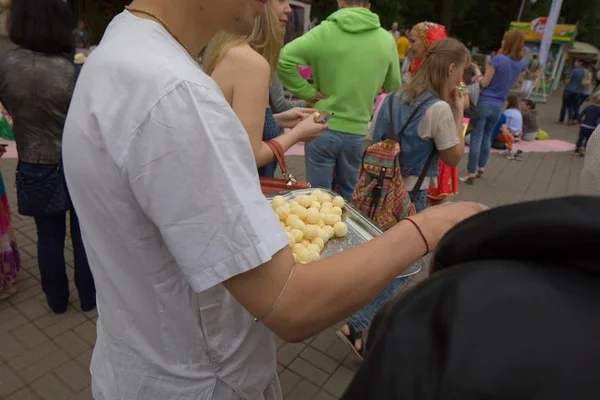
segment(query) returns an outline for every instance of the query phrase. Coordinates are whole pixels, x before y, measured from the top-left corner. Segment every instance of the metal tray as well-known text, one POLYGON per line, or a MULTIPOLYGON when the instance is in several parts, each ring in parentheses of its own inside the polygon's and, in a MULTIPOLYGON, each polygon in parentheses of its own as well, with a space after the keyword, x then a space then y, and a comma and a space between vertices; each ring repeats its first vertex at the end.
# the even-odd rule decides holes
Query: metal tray
MULTIPOLYGON (((327 257, 337 253, 354 247, 364 243, 380 235, 383 231, 368 218, 363 215, 350 204, 346 202, 343 212, 342 219, 348 226, 348 232, 346 236, 342 238, 332 238, 326 244, 321 254, 322 257, 327 257)), ((270 202, 274 196, 281 196, 288 202, 297 196, 310 194, 316 188, 304 189, 267 194, 266 197, 270 202)), ((403 272, 399 277, 408 277, 417 274, 422 269, 423 261, 419 259, 403 272)), ((334 197, 340 195, 330 190, 321 188, 320 190, 334 197)))

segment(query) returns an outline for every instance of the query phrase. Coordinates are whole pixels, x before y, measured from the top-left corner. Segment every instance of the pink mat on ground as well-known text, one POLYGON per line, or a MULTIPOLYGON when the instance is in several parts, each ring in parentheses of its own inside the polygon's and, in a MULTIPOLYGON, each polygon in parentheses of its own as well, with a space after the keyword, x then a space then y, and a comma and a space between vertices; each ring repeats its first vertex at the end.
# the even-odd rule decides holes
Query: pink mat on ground
MULTIPOLYGON (((549 152, 567 152, 575 150, 575 144, 559 140, 536 140, 529 142, 523 141, 513 144, 513 151, 517 151, 520 150, 525 153, 530 152, 538 152, 542 153, 549 152)), ((492 152, 501 152, 501 150, 492 149, 492 152)), ((467 145, 465 152, 469 152, 469 148, 467 145)))
MULTIPOLYGON (((513 145, 513 151, 521 150, 526 153, 529 152, 567 152, 575 150, 575 144, 559 140, 537 140, 530 142, 521 141, 513 145)), ((302 156, 305 154, 304 149, 304 143, 298 143, 290 148, 286 153, 286 155, 293 156, 302 156)), ((465 150, 466 152, 470 151, 468 145, 465 150)), ((493 152, 498 152, 501 150, 492 149, 493 152)))
POLYGON ((14 159, 18 158, 18 156, 16 148, 16 143, 13 141, 11 141, 0 138, 0 144, 8 144, 7 151, 4 155, 3 158, 10 158, 14 159))

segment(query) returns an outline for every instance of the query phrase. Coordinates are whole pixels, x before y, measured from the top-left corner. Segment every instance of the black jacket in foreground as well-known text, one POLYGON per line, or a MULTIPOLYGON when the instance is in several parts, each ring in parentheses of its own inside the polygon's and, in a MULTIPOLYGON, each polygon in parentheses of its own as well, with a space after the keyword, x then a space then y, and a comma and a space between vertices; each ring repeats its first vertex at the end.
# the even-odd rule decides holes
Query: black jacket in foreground
POLYGON ((467 220, 448 233, 440 245, 435 260, 437 271, 428 279, 388 304, 377 316, 371 327, 366 359, 343 397, 344 400, 481 400, 509 399, 514 400, 579 400, 600 399, 600 198, 572 197, 519 204, 494 209, 467 220))

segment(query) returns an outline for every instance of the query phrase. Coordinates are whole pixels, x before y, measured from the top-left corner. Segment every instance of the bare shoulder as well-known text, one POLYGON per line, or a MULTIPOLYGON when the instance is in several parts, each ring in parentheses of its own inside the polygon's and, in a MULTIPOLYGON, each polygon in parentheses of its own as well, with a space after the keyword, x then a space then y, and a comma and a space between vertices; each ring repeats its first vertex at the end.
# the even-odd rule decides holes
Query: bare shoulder
POLYGON ((238 71, 252 71, 257 74, 270 73, 270 67, 266 59, 254 50, 248 45, 235 46, 227 52, 222 61, 226 62, 238 71))

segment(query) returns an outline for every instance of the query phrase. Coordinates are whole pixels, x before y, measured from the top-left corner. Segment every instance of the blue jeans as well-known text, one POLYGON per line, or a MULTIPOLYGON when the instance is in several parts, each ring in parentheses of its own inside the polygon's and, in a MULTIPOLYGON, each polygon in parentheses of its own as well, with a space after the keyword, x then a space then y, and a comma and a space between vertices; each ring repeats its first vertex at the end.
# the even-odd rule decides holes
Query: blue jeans
POLYGON ((564 122, 565 118, 565 114, 568 114, 568 121, 574 121, 578 119, 579 115, 579 108, 582 103, 581 99, 584 98, 582 94, 565 90, 563 93, 562 105, 561 107, 559 121, 564 122))
MULTIPOLYGON (((361 333, 366 331, 377 313, 385 304, 396 296, 404 285, 409 279, 408 277, 394 279, 377 297, 355 314, 348 320, 348 324, 353 327, 356 332, 361 333)), ((420 212, 426 208, 427 190, 419 190, 414 195, 410 194, 411 199, 417 211, 420 212)), ((416 263, 422 263, 422 258, 414 262, 416 263)))
MULTIPOLYGON (((68 309, 69 289, 64 252, 66 233, 66 221, 67 211, 53 216, 34 217, 38 235, 38 259, 42 288, 46 296, 48 305, 54 312, 61 313, 68 309)), ((70 210, 70 227, 74 256, 74 282, 79 294, 81 308, 85 311, 93 309, 96 304, 96 294, 94 280, 89 266, 80 231, 79 222, 75 211, 70 210)))
POLYGON ((488 162, 491 147, 493 131, 501 115, 502 107, 492 105, 479 103, 477 110, 478 115, 475 128, 471 134, 471 138, 469 152, 468 164, 467 168, 469 173, 474 174, 477 172, 477 168, 484 168, 488 162))
POLYGON ((331 189, 333 176, 335 170, 335 179, 341 195, 347 201, 351 199, 352 193, 358 180, 362 158, 365 148, 365 136, 344 133, 327 129, 318 138, 306 144, 305 150, 306 180, 315 188, 322 188, 331 189))

